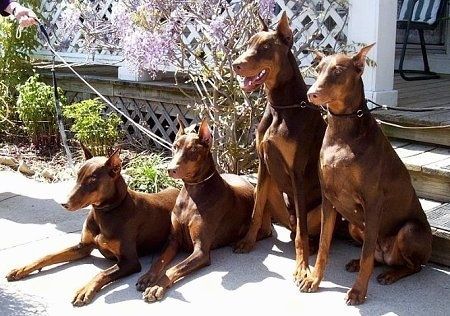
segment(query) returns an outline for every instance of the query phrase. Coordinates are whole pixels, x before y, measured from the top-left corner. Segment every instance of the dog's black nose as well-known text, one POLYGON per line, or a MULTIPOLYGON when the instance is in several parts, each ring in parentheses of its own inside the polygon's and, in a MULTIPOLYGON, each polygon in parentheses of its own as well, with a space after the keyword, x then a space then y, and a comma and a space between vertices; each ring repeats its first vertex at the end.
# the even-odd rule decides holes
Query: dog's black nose
POLYGON ((318 95, 315 93, 307 93, 307 97, 309 101, 311 101, 315 99, 317 99, 318 95))
POLYGON ((236 72, 236 70, 240 70, 241 68, 241 64, 239 63, 234 62, 232 65, 233 68, 236 72))
POLYGON ((168 172, 169 176, 175 175, 176 173, 176 169, 168 169, 168 172))

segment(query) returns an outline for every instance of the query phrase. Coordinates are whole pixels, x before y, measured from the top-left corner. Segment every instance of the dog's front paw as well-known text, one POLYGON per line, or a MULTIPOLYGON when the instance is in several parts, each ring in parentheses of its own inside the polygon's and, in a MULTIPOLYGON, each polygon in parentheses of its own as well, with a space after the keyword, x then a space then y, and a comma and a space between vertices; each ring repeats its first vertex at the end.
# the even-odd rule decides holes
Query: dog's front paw
POLYGON ((29 273, 27 272, 25 267, 17 269, 15 269, 11 270, 6 276, 7 281, 11 282, 12 281, 16 281, 21 279, 28 275, 29 273))
POLYGON ((143 297, 144 301, 148 302, 149 303, 161 300, 164 297, 166 290, 167 289, 161 286, 155 285, 156 286, 149 287, 146 289, 145 290, 142 297, 143 297))
POLYGON ((346 304, 349 305, 358 305, 364 302, 366 298, 366 291, 363 291, 353 288, 347 292, 346 298, 345 296, 346 304))
POLYGON ((298 285, 304 280, 308 278, 311 274, 311 272, 308 266, 304 266, 303 264, 299 264, 294 271, 293 274, 294 281, 296 285, 298 285))
POLYGON ((318 289, 319 285, 321 281, 321 278, 316 277, 312 275, 309 276, 301 280, 298 284, 300 291, 305 292, 311 293, 312 292, 316 292, 318 289))
POLYGON ((76 292, 74 299, 72 301, 72 305, 78 307, 84 306, 90 303, 92 300, 96 292, 93 288, 88 285, 82 288, 76 292))

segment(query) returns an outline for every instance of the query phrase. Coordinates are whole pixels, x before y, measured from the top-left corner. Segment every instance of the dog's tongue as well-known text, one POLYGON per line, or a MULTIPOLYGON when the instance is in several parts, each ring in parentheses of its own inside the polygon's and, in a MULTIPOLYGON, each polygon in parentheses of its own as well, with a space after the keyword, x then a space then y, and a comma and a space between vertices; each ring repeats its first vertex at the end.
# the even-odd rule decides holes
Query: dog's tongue
POLYGON ((255 83, 257 76, 253 76, 249 77, 245 77, 241 85, 241 88, 245 91, 249 91, 254 90, 255 86, 255 83))

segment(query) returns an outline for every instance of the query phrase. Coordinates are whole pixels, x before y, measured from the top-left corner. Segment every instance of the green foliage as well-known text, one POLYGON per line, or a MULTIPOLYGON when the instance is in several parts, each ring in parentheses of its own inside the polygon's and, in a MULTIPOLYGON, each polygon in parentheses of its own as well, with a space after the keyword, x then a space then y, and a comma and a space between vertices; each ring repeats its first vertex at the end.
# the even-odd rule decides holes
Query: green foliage
MULTIPOLYGON (((2 91, 1 97, 10 103, 15 99, 16 93, 16 88, 18 84, 22 83, 33 74, 33 68, 31 62, 30 54, 38 47, 39 43, 37 40, 37 27, 29 27, 22 30, 21 33, 17 33, 18 25, 16 20, 9 18, 2 17, 0 20, 0 82, 5 85, 8 89, 2 91)), ((22 1, 22 4, 34 8, 38 1, 22 1)))
MULTIPOLYGON (((33 73, 32 62, 29 54, 37 48, 39 44, 36 37, 37 31, 37 27, 28 27, 21 32, 20 37, 17 36, 18 23, 15 19, 8 17, 0 17, 0 118, 1 128, 0 132, 1 136, 8 135, 15 135, 20 131, 20 127, 14 122, 17 120, 16 99, 18 94, 17 89, 18 84, 25 82, 33 73)), ((38 4, 38 0, 23 0, 22 4, 35 9, 38 4)))
POLYGON ((127 164, 125 172, 131 179, 128 184, 133 189, 139 191, 152 193, 153 192, 157 192, 170 186, 176 187, 180 188, 182 184, 169 176, 166 168, 166 164, 169 160, 169 157, 165 157, 161 154, 156 153, 152 153, 148 155, 143 154, 136 157, 127 164))
MULTIPOLYGON (((39 80, 39 75, 33 75, 23 84, 18 86, 19 97, 18 98, 16 111, 24 125, 25 130, 33 143, 36 145, 52 145, 59 144, 59 137, 56 112, 54 100, 54 91, 53 87, 39 80)), ((64 106, 67 102, 63 94, 63 90, 59 88, 60 100, 61 106, 64 106)))
POLYGON ((121 120, 116 113, 112 113, 104 114, 105 106, 98 98, 85 100, 66 106, 63 111, 64 116, 74 120, 74 123, 71 127, 71 131, 75 133, 75 137, 87 147, 91 150, 92 154, 97 156, 106 155, 111 151, 114 145, 118 140, 120 136, 119 127, 121 120))

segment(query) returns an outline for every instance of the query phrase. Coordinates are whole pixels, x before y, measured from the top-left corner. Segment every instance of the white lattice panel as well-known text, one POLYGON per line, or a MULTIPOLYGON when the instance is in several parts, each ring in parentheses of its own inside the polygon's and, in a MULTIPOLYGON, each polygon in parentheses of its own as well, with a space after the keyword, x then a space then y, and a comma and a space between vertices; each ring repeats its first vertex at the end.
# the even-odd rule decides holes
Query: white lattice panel
MULTIPOLYGON (((99 60, 101 64, 117 63, 117 61, 122 59, 119 52, 106 48, 97 49, 94 54, 86 49, 83 43, 84 40, 81 31, 74 33, 68 33, 64 28, 64 8, 72 1, 62 0, 42 0, 40 10, 46 29, 49 34, 51 45, 66 58, 72 62, 85 62, 90 59, 95 58, 95 55, 100 55, 99 60)), ((95 1, 85 1, 88 5, 93 6, 98 10, 98 13, 106 19, 110 19, 112 7, 118 0, 97 0, 95 1)), ((37 52, 37 56, 47 59, 51 57, 51 52, 45 48, 37 52)))
MULTIPOLYGON (((346 40, 346 28, 347 10, 336 1, 320 0, 286 1, 276 0, 276 16, 273 20, 277 22, 284 10, 291 20, 291 26, 294 32, 294 52, 300 63, 305 64, 308 54, 303 53, 307 42, 311 41, 310 46, 314 47, 327 48, 334 51, 338 50, 342 42, 346 40), (318 35, 317 39, 311 40, 314 34, 318 35)), ((72 62, 85 62, 93 59, 93 63, 104 64, 116 63, 121 59, 120 52, 106 48, 99 49, 94 56, 84 48, 81 31, 71 35, 64 31, 62 16, 65 5, 71 1, 63 0, 41 0, 41 13, 46 23, 53 46, 66 58, 72 62)), ((105 19, 109 19, 112 11, 117 0, 98 0, 85 2, 96 7, 105 19)), ((189 45, 200 38, 199 31, 195 25, 187 25, 183 38, 184 42, 189 45)), ((36 54, 46 59, 52 55, 44 48, 36 54)), ((205 47, 205 54, 209 53, 205 47)), ((233 1, 236 6, 237 1, 233 1)))

